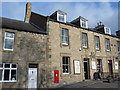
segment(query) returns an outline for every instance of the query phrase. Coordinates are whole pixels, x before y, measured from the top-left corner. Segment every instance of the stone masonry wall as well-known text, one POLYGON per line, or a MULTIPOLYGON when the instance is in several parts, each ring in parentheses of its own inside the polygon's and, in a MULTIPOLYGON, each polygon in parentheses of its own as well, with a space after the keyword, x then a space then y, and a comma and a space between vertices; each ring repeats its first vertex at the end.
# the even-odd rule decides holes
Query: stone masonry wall
POLYGON ((53 86, 55 86, 63 84, 67 84, 82 81, 80 80, 84 80, 84 70, 83 59, 85 58, 89 58, 90 68, 90 79, 93 79, 93 73, 97 71, 96 69, 92 69, 92 61, 95 61, 95 63, 97 59, 101 59, 102 61, 103 68, 103 72, 108 72, 108 61, 106 60, 112 60, 113 64, 113 72, 119 73, 118 72, 118 70, 114 70, 114 63, 116 60, 117 62, 116 57, 118 57, 117 47, 116 45, 116 41, 120 41, 120 39, 113 37, 97 33, 82 29, 78 28, 63 24, 57 22, 49 21, 49 29, 48 27, 49 35, 48 45, 49 47, 49 52, 48 52, 50 57, 49 58, 49 62, 51 62, 51 67, 53 67, 52 71, 57 70, 59 70, 60 76, 60 80, 59 84, 56 84, 52 83, 53 86), (63 74, 62 71, 62 56, 70 56, 70 74, 63 74), (69 45, 67 46, 63 46, 61 43, 61 29, 63 28, 68 29, 69 31, 69 45), (88 39, 88 47, 87 49, 83 49, 82 46, 82 32, 87 33, 88 39), (74 75, 74 68, 73 61, 75 60, 79 60, 80 62, 80 71, 81 73, 76 75, 75 73, 74 75), (95 50, 94 37, 94 35, 96 35, 100 37, 100 47, 101 47, 100 51, 95 50), (107 52, 106 53, 105 46, 105 38, 109 38, 110 39, 110 43, 111 51, 107 52))
POLYGON ((14 49, 15 50, 11 51, 2 50, 3 55, 2 56, 2 62, 5 63, 16 63, 18 64, 17 77, 17 82, 11 83, 12 82, 1 83, 3 84, 3 88, 27 88, 28 86, 28 72, 29 64, 38 64, 38 88, 43 87, 47 87, 47 83, 45 83, 49 80, 47 76, 51 76, 46 74, 50 74, 48 73, 47 72, 47 62, 48 64, 46 57, 46 35, 41 34, 37 34, 33 33, 25 32, 22 31, 22 32, 15 30, 7 29, 3 29, 3 34, 2 32, 3 35, 0 39, 2 38, 2 41, 4 41, 4 35, 5 31, 12 32, 16 33, 15 34, 15 38, 14 49))

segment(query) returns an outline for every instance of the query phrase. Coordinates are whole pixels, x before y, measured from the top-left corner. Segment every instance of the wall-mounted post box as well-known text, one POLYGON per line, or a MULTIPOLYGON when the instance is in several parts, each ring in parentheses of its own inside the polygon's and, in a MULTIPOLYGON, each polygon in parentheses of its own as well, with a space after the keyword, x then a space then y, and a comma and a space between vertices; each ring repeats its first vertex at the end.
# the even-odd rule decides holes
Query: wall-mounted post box
POLYGON ((59 83, 59 71, 58 70, 54 70, 54 83, 59 83))

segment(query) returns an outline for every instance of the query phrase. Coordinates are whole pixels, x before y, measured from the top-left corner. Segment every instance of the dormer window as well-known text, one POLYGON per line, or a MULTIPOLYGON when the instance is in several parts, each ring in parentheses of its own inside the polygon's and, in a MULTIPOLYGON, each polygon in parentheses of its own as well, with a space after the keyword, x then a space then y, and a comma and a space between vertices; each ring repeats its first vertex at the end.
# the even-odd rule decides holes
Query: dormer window
POLYGON ((57 21, 63 22, 66 23, 66 13, 62 12, 63 11, 58 11, 57 14, 57 21))
POLYGON ((72 21, 70 22, 73 24, 79 26, 77 27, 88 28, 88 20, 80 16, 79 17, 75 19, 72 21))
POLYGON ((84 28, 88 28, 87 21, 86 19, 82 18, 80 18, 80 26, 84 28))
POLYGON ((110 34, 111 36, 111 32, 110 28, 106 27, 104 27, 104 30, 105 34, 110 34))

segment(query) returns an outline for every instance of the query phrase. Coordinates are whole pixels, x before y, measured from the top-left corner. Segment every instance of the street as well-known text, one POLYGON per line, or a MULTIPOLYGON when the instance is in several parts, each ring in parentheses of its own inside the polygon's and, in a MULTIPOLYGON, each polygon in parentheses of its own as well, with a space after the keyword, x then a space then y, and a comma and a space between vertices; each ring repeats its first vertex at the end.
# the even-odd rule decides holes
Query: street
POLYGON ((110 82, 103 80, 87 80, 85 81, 79 82, 74 84, 68 85, 63 86, 62 88, 118 88, 119 84, 118 86, 118 81, 114 81, 110 82))

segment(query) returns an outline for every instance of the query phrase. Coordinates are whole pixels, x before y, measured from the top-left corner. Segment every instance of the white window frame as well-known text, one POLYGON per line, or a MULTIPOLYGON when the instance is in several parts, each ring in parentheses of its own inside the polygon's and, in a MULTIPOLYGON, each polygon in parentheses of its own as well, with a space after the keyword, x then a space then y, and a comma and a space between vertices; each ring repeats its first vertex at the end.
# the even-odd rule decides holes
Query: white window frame
POLYGON ((84 48, 88 48, 88 42, 87 33, 82 33, 82 47, 84 48), (84 34, 85 37, 83 37, 84 34))
POLYGON ((13 44, 13 48, 11 49, 5 48, 5 43, 6 45, 5 41, 6 39, 13 40, 13 43, 14 41, 15 34, 12 32, 5 32, 4 39, 4 50, 6 50, 13 51, 14 49, 14 43, 13 44), (7 37, 6 38, 6 33, 12 33, 13 34, 13 38, 7 37))
POLYGON ((86 20, 82 19, 80 19, 80 23, 81 27, 86 28, 88 28, 88 25, 86 20), (85 26, 82 24, 83 22, 85 25, 85 26))
POLYGON ((62 28, 61 33, 62 35, 61 39, 62 37, 62 45, 69 45, 69 30, 67 29, 62 28), (63 33, 64 31, 64 35, 63 33), (67 33, 66 34, 66 32, 67 32, 67 33), (64 38, 64 39, 63 40, 63 38, 64 38), (67 40, 66 41, 66 39, 67 39, 67 40), (65 40, 65 41, 64 42, 64 40, 65 40))
POLYGON ((110 34, 111 36, 111 31, 109 27, 104 27, 105 34, 110 34))
POLYGON ((63 22, 66 23, 66 14, 65 14, 58 12, 57 13, 57 21, 63 22), (63 15, 64 20, 63 21, 58 18, 62 15, 63 15))
POLYGON ((120 52, 120 41, 117 41, 117 52, 120 52))
POLYGON ((106 47, 106 51, 110 51, 111 50, 110 45, 110 39, 106 38, 105 38, 106 47), (108 48, 109 46, 109 50, 108 48))
MULTIPOLYGON (((67 65, 68 67, 68 73, 67 72, 63 72, 62 70, 62 72, 63 74, 70 74, 70 57, 66 56, 63 56, 62 59, 62 69, 63 71, 63 65, 67 65), (63 64, 63 57, 68 58, 68 64, 63 64)), ((65 60, 66 60, 66 59, 65 58, 65 60)))
POLYGON ((95 48, 96 50, 100 50, 100 40, 99 36, 94 36, 95 42, 95 48))
POLYGON ((1 64, 3 64, 3 67, 0 67, 0 70, 3 70, 2 75, 2 80, 0 80, 0 82, 17 82, 17 71, 18 65, 15 63, 0 63, 1 64), (9 76, 9 80, 4 80, 4 74, 5 70, 9 70, 10 71, 9 76), (11 72, 12 70, 16 70, 16 80, 11 80, 11 72), (10 64, 10 68, 5 68, 5 64, 10 64), (12 64, 15 64, 16 66, 16 68, 12 68, 12 64))

